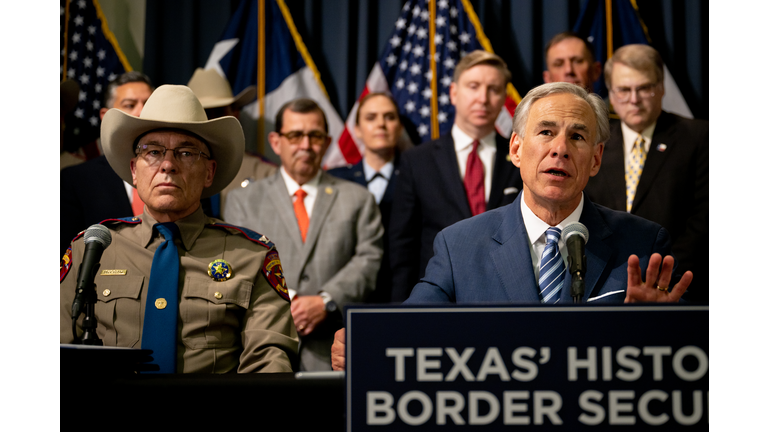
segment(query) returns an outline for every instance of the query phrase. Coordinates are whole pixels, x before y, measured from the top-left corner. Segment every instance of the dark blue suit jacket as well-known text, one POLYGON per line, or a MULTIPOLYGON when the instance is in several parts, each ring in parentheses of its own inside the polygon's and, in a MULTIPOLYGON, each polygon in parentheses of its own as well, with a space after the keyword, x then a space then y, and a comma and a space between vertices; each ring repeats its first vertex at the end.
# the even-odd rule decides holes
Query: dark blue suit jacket
MULTIPOLYGON (((384 254, 382 258, 381 265, 377 278, 377 283, 375 291, 371 296, 368 301, 372 303, 390 303, 392 282, 392 274, 389 261, 389 229, 393 203, 395 186, 399 172, 399 168, 400 156, 398 151, 393 162, 394 168, 392 175, 387 184, 387 187, 379 205, 381 216, 382 224, 384 228, 383 246, 384 254)), ((365 177, 362 160, 356 164, 332 169, 326 172, 336 177, 357 183, 367 189, 367 184, 365 177)))
MULTIPOLYGON (((414 288, 406 303, 475 303, 480 302, 507 303, 539 303, 538 286, 533 269, 526 228, 523 222, 519 197, 514 203, 455 224, 439 233, 434 242, 435 255, 430 261, 424 277, 414 288)), ((626 294, 627 280, 627 259, 633 253, 639 257, 643 276, 652 253, 659 253, 666 257, 670 252, 670 238, 668 232, 657 224, 627 213, 614 211, 591 203, 586 196, 580 221, 588 228, 590 234, 586 247, 587 266, 584 301, 590 298, 600 302, 623 303, 626 294)), ((570 293, 570 274, 566 273, 565 290, 561 296, 561 303, 573 303, 570 293)))

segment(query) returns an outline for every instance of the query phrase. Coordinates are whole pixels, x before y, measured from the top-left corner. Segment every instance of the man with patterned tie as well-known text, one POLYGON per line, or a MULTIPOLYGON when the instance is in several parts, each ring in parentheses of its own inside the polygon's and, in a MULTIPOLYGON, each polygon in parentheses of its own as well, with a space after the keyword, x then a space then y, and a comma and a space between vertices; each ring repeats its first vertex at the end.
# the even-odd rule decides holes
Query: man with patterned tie
POLYGON ((403 153, 401 158, 400 175, 396 186, 390 225, 390 261, 392 272, 392 300, 398 302, 406 299, 414 286, 424 274, 428 261, 433 256, 432 242, 439 231, 459 221, 513 202, 522 187, 519 171, 509 160, 507 139, 498 135, 495 130, 495 122, 504 104, 507 84, 512 77, 504 61, 495 54, 479 50, 465 55, 456 66, 450 89, 450 99, 455 108, 455 118, 451 133, 430 142, 421 144, 403 153))
POLYGON ((257 230, 269 236, 280 249, 285 276, 292 299, 291 311, 300 336, 300 369, 309 371, 330 370, 330 349, 334 332, 341 324, 340 308, 347 304, 366 301, 374 289, 382 255, 383 229, 379 210, 373 195, 360 185, 331 176, 320 169, 322 158, 330 143, 325 115, 317 103, 309 99, 296 99, 285 104, 276 115, 275 130, 268 137, 271 146, 283 164, 273 176, 251 183, 245 188, 233 190, 229 195, 225 209, 228 221, 257 230))
POLYGON ((670 239, 666 230, 657 224, 627 213, 610 210, 592 203, 582 192, 590 177, 598 173, 602 163, 604 143, 609 135, 607 108, 599 96, 587 93, 582 87, 568 83, 553 83, 540 86, 530 91, 516 109, 509 153, 513 163, 519 167, 524 184, 521 196, 512 204, 455 224, 439 233, 434 242, 435 253, 421 282, 417 284, 406 303, 454 302, 571 303, 570 274, 565 271, 568 253, 561 231, 569 222, 580 221, 591 233, 585 248, 587 259, 584 300, 592 302, 678 301, 693 277, 690 270, 681 277, 673 276, 674 258, 669 254, 670 239), (645 268, 645 282, 640 278, 645 268))
MULTIPOLYGON (((553 304, 572 303, 570 274, 566 270, 568 252, 561 229, 576 220, 589 230, 589 239, 585 246, 586 265, 584 301, 593 303, 678 302, 694 277, 689 270, 678 278, 674 272, 675 260, 669 253, 671 240, 666 230, 657 224, 627 213, 611 210, 592 203, 583 192, 588 180, 600 170, 605 142, 609 137, 608 111, 601 98, 574 84, 558 82, 541 85, 531 90, 516 108, 509 152, 523 179, 523 191, 513 203, 452 225, 439 233, 434 241, 435 255, 429 262, 425 275, 404 304, 473 303, 538 303, 553 304)), ((345 335, 343 330, 336 332, 332 352, 332 365, 335 370, 345 370, 345 335)))
POLYGON ((605 77, 611 103, 620 119, 611 121, 611 137, 605 144, 602 170, 588 184, 585 191, 592 201, 610 208, 628 212, 658 223, 669 231, 672 242, 672 250, 679 265, 693 271, 696 276, 685 298, 692 302, 708 303, 709 272, 708 199, 708 121, 683 118, 661 110, 664 91, 663 62, 658 52, 648 45, 627 45, 620 48, 606 64, 605 77))
MULTIPOLYGON (((100 260, 100 272, 95 275, 97 335, 105 345, 152 349, 154 361, 164 373, 289 372, 297 362, 298 338, 290 312, 290 304, 277 250, 267 237, 247 229, 226 224, 204 215, 199 200, 217 193, 231 181, 239 169, 244 147, 244 136, 238 121, 233 116, 208 121, 202 106, 191 90, 184 86, 161 86, 150 97, 139 117, 111 109, 104 116, 101 133, 106 158, 117 175, 134 186, 145 205, 142 213, 137 216, 103 221, 113 238, 100 260)), ((82 238, 73 241, 61 262, 60 315, 60 342, 70 343, 82 334, 80 316, 73 335, 72 305, 80 266, 86 249, 82 238)))

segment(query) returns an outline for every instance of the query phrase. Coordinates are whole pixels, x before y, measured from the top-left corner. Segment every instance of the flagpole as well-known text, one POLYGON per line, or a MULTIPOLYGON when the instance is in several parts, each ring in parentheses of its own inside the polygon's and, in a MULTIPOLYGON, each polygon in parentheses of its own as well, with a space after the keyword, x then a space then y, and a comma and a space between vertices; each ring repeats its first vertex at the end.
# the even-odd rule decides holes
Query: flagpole
POLYGON ((265 136, 265 80, 266 73, 265 68, 265 0, 259 0, 258 5, 259 9, 258 14, 258 54, 257 77, 257 96, 259 103, 259 115, 257 121, 257 152, 263 156, 265 149, 265 144, 264 140, 265 136))
POLYGON ((613 39, 612 16, 612 0, 605 0, 606 16, 606 31, 607 55, 607 59, 611 59, 613 52, 613 39))
POLYGON ((70 0, 66 0, 65 5, 65 19, 64 42, 64 59, 62 73, 62 83, 66 79, 67 75, 67 65, 68 51, 67 53, 68 43, 69 11, 70 0))
POLYGON ((431 113, 431 135, 432 139, 438 139, 440 134, 437 113, 438 115, 437 94, 437 74, 435 54, 436 54, 435 36, 436 30, 436 0, 429 0, 429 14, 430 18, 429 31, 430 39, 429 43, 430 49, 430 70, 431 74, 430 81, 430 87, 431 95, 430 99, 431 113))

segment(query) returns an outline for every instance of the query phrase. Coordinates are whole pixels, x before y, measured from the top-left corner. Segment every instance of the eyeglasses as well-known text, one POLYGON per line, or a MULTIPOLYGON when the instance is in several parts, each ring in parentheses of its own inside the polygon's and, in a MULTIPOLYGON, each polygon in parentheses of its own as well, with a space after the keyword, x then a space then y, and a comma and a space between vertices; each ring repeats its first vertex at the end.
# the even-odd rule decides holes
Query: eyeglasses
MULTIPOLYGON (((636 94, 638 99, 647 99, 651 98, 655 96, 655 89, 658 83, 654 83, 652 84, 646 84, 635 88, 634 90, 636 94)), ((610 90, 616 97, 617 102, 623 103, 628 102, 631 98, 632 93, 633 89, 629 87, 617 87, 610 90)))
MULTIPOLYGON (((171 150, 161 145, 151 144, 139 144, 136 149, 136 154, 146 161, 149 166, 159 165, 165 158, 166 152, 171 150)), ((210 159, 210 156, 195 148, 191 147, 176 147, 172 151, 175 158, 182 166, 191 167, 203 156, 207 159, 210 159)))
POLYGON ((302 141, 304 136, 308 136, 310 144, 316 145, 320 145, 324 143, 328 136, 328 135, 322 132, 318 131, 313 131, 306 133, 302 131, 289 131, 291 132, 283 133, 279 132, 278 134, 288 140, 290 144, 298 144, 302 141))

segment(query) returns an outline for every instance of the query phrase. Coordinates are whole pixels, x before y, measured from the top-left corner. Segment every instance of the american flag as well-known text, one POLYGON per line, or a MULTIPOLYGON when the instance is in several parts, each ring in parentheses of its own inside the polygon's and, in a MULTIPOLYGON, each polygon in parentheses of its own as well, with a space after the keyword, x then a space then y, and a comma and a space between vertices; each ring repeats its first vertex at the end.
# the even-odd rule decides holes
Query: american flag
MULTIPOLYGON (((390 92, 397 102, 404 125, 414 143, 428 141, 449 132, 453 124, 455 110, 450 101, 449 90, 455 66, 464 55, 478 49, 493 52, 490 43, 485 35, 469 0, 413 0, 406 2, 395 24, 384 51, 368 77, 365 88, 347 118, 346 127, 339 141, 339 147, 347 163, 357 163, 365 150, 362 142, 357 141, 352 133, 359 101, 370 92, 390 92), (434 66, 432 62, 434 51, 434 66)), ((508 138, 512 129, 512 116, 520 98, 513 86, 509 83, 505 105, 496 122, 497 131, 508 138)))
POLYGON ((60 74, 61 80, 69 79, 77 81, 80 88, 77 105, 74 111, 64 119, 67 126, 65 140, 70 151, 95 140, 99 135, 100 120, 99 115, 103 94, 109 82, 131 68, 121 51, 113 35, 109 30, 105 19, 97 0, 61 0, 60 17, 60 39, 61 47, 60 74))

